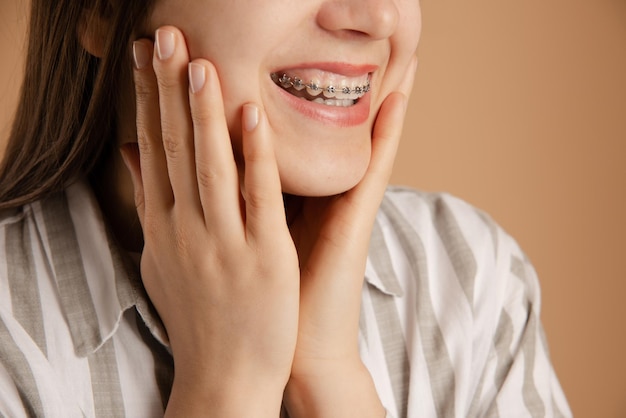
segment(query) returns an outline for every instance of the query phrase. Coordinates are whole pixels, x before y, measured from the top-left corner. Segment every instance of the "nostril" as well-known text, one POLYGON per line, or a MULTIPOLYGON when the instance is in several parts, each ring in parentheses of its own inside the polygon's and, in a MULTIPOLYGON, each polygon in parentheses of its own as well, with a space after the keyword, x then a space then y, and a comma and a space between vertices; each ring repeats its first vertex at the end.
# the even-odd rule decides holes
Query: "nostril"
POLYGON ((328 31, 337 32, 357 37, 361 37, 366 36, 375 39, 382 39, 390 37, 396 30, 400 17, 398 8, 393 0, 338 0, 334 1, 326 1, 320 8, 317 15, 317 22, 320 27, 328 31))

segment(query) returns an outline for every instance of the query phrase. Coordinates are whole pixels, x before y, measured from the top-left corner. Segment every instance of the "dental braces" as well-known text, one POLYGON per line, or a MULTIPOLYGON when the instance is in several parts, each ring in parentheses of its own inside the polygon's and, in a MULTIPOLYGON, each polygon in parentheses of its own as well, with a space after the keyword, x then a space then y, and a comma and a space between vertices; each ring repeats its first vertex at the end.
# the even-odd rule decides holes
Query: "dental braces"
MULTIPOLYGON (((280 76, 276 73, 272 73, 271 77, 274 82, 281 85, 284 88, 294 87, 297 91, 303 88, 307 88, 315 92, 320 91, 325 91, 330 94, 334 94, 338 91, 337 88, 331 85, 324 88, 312 82, 305 83, 298 77, 291 78, 287 74, 283 74, 280 76)), ((370 91, 370 84, 369 81, 364 85, 351 88, 347 86, 340 89, 341 93, 346 94, 353 94, 362 95, 370 91)))

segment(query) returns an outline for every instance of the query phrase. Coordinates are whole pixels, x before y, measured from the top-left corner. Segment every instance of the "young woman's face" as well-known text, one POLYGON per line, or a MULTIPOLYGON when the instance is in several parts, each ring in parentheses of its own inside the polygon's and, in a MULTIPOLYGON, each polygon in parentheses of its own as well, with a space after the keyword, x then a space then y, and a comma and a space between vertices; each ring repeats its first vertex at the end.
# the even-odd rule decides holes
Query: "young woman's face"
POLYGON ((235 150, 239 154, 241 145, 240 110, 245 102, 256 102, 265 109, 276 151, 284 192, 301 195, 331 195, 351 189, 362 178, 370 159, 371 131, 377 112, 386 96, 397 88, 417 47, 421 24, 419 0, 307 0, 299 1, 277 0, 158 0, 150 19, 150 30, 166 24, 178 27, 185 35, 191 59, 206 58, 217 67, 224 95, 226 114, 235 150))

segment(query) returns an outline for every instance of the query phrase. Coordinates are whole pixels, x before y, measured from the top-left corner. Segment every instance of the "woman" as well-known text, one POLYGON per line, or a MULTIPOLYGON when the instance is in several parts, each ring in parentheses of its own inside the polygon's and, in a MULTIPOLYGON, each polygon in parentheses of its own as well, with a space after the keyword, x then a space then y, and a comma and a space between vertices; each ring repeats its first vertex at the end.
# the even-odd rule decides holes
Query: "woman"
POLYGON ((422 194, 404 189, 386 189, 415 68, 420 16, 418 0, 316 0, 294 4, 279 0, 253 3, 229 0, 64 1, 52 5, 34 0, 25 84, 0 181, 3 266, 0 317, 0 412, 7 416, 277 416, 281 412, 290 416, 558 416, 570 413, 550 364, 539 323, 538 288, 533 269, 513 241, 480 212, 449 196, 422 194))

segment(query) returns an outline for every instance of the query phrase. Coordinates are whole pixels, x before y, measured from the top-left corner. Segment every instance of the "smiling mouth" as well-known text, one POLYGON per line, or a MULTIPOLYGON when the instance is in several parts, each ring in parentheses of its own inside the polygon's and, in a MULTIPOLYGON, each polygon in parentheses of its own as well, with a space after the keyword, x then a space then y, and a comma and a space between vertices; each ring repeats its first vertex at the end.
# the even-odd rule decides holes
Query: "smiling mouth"
POLYGON ((354 106, 370 89, 370 73, 357 77, 351 77, 347 78, 334 74, 320 73, 313 77, 284 73, 272 73, 271 78, 275 84, 294 96, 304 100, 329 106, 344 107, 354 106), (310 81, 303 81, 306 79, 310 81))

